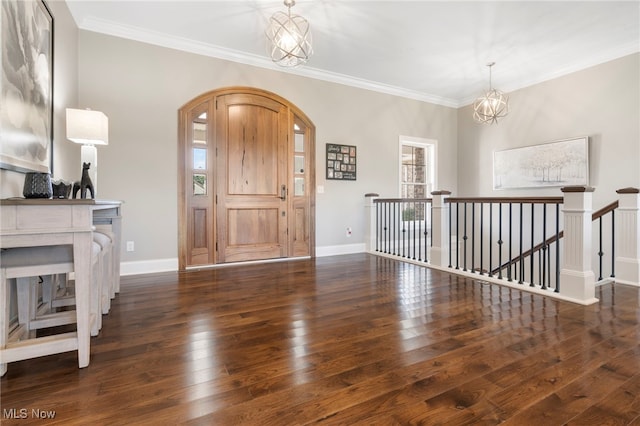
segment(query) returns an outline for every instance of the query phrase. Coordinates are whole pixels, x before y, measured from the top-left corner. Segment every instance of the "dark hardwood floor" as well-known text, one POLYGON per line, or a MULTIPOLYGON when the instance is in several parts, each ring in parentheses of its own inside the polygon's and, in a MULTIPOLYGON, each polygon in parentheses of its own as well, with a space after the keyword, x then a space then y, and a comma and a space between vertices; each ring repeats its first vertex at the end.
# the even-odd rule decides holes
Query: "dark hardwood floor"
POLYGON ((116 297, 99 336, 92 339, 91 366, 78 370, 75 351, 11 364, 1 383, 2 424, 121 425, 125 424, 288 425, 319 423, 334 425, 444 424, 583 425, 640 425, 640 301, 638 288, 611 284, 598 288, 599 303, 584 307, 365 254, 359 254, 256 265, 235 266, 192 272, 123 277, 121 293, 116 297), (36 419, 37 410, 56 413, 53 420, 36 419), (26 419, 9 419, 24 414, 26 419))

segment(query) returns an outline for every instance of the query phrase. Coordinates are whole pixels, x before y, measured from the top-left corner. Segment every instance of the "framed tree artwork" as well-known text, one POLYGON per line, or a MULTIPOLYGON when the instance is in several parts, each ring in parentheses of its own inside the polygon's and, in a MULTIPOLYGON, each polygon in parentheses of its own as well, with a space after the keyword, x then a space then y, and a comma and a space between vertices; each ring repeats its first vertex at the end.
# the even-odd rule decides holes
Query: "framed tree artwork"
POLYGON ((557 187, 575 185, 589 185, 589 137, 579 137, 542 144, 494 152, 493 173, 493 188, 497 190, 502 189, 530 188, 557 187))
POLYGON ((2 57, 0 63, 0 168, 24 172, 52 172, 53 110, 53 17, 43 0, 2 0, 1 8, 0 38, 2 57))

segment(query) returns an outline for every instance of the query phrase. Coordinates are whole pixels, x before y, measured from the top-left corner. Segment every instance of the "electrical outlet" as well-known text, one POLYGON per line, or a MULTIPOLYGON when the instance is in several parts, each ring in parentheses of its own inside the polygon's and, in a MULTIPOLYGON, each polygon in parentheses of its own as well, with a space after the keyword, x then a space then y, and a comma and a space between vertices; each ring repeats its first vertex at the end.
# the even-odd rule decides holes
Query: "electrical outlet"
POLYGON ((133 252, 135 248, 134 247, 134 241, 127 241, 126 244, 126 251, 129 252, 133 252))
POLYGON ((352 229, 351 227, 347 227, 346 230, 346 235, 347 237, 351 237, 352 235, 352 229))

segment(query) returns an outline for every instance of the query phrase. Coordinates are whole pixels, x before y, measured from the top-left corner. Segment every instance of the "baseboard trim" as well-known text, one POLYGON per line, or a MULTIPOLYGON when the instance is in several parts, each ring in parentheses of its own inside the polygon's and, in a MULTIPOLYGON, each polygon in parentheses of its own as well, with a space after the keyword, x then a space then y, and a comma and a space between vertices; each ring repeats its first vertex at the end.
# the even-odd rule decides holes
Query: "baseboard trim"
POLYGON ((316 247, 316 257, 322 257, 346 254, 361 253, 366 251, 366 247, 365 243, 359 243, 357 244, 342 245, 328 246, 316 247))
MULTIPOLYGON (((167 259, 154 259, 137 261, 121 262, 120 272, 121 276, 167 272, 174 272, 178 270, 178 258, 169 258, 167 259)), ((322 257, 365 252, 366 247, 364 243, 354 244, 316 247, 316 257, 322 257)))
POLYGON ((155 259, 139 261, 121 262, 120 267, 120 275, 122 276, 143 274, 165 272, 174 272, 178 270, 178 258, 170 258, 168 259, 155 259))

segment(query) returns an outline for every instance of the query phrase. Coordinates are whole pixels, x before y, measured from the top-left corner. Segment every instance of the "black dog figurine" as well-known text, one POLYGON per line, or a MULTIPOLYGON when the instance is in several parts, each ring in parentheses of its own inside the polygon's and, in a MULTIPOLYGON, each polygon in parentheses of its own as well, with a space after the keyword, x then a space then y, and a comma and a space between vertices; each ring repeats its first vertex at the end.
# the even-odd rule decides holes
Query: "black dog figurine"
POLYGON ((93 184, 89 176, 88 172, 91 163, 83 163, 83 167, 81 180, 74 182, 73 187, 73 199, 77 199, 77 193, 80 189, 82 199, 86 199, 86 193, 87 189, 91 192, 91 199, 95 199, 94 193, 94 189, 93 184))

